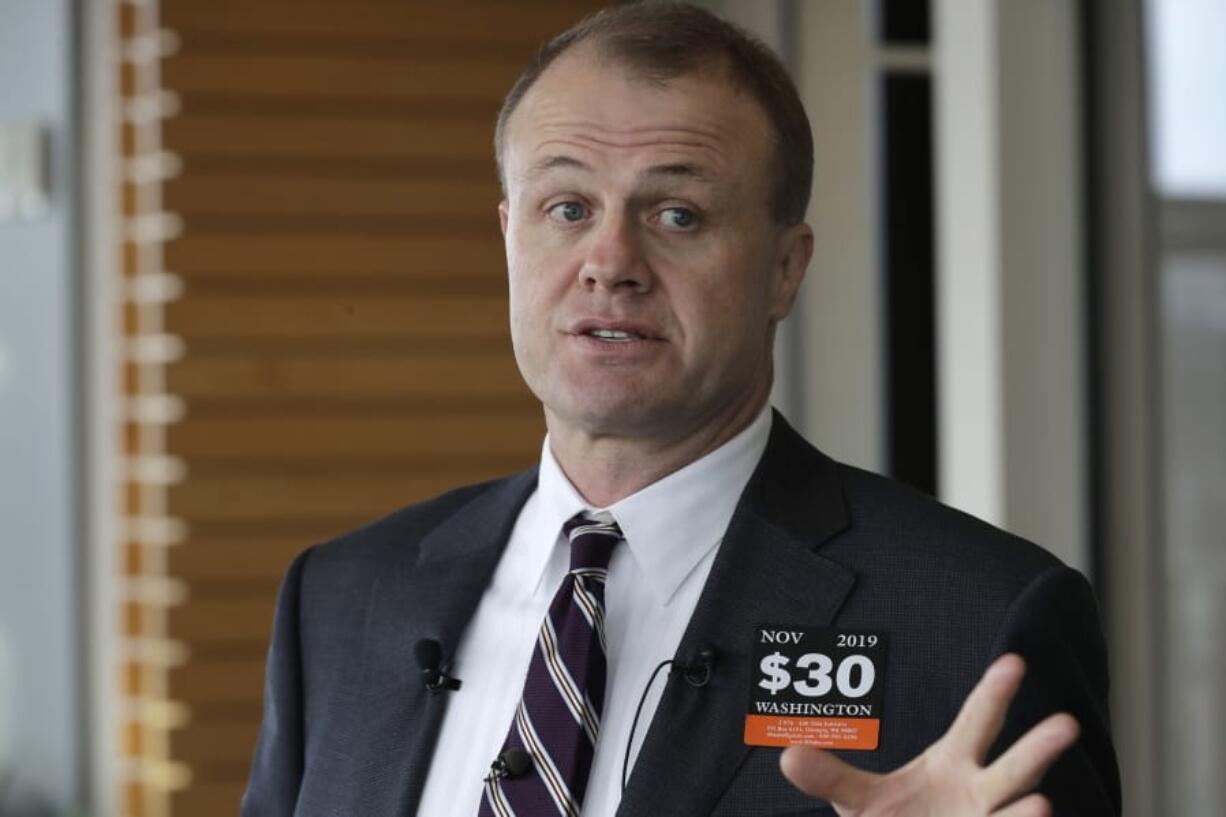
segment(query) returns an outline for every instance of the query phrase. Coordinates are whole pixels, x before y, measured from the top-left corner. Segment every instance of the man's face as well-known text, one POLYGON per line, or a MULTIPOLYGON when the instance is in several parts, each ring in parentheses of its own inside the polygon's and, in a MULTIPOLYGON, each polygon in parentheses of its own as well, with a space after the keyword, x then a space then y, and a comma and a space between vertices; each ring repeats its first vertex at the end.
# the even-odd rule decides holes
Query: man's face
POLYGON ((770 217, 772 134, 765 114, 751 98, 730 88, 721 70, 713 69, 655 85, 601 60, 581 45, 552 64, 519 104, 508 125, 503 160, 508 197, 500 207, 509 271, 512 341, 522 375, 544 406, 552 432, 560 426, 591 435, 677 440, 729 421, 762 403, 770 389, 773 326, 788 313, 811 251, 811 232, 804 224, 782 229, 770 217))

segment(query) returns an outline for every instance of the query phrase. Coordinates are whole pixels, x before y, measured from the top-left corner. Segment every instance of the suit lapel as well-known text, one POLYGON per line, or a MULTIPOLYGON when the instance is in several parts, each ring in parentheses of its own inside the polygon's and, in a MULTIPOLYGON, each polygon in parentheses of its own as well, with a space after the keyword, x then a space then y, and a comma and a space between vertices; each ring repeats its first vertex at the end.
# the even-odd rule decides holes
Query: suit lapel
POLYGON ((395 813, 410 814, 416 811, 447 702, 447 693, 431 693, 423 687, 412 649, 420 638, 435 638, 442 646, 445 662, 450 660, 502 553, 520 509, 536 485, 535 468, 496 484, 440 523, 422 539, 418 548, 400 547, 393 562, 377 577, 366 612, 366 631, 370 634, 365 676, 375 689, 375 701, 393 702, 398 711, 388 710, 380 720, 386 727, 400 732, 389 745, 404 746, 404 754, 396 759, 396 767, 408 770, 393 800, 395 813))
POLYGON ((853 573, 813 552, 824 541, 847 526, 847 513, 835 464, 803 440, 776 413, 768 447, 735 512, 676 657, 684 661, 710 645, 717 649, 718 661, 707 687, 692 687, 681 675, 670 676, 618 810, 619 817, 709 815, 750 748, 741 742, 751 674, 752 626, 761 623, 825 626, 832 622, 855 581, 853 573))

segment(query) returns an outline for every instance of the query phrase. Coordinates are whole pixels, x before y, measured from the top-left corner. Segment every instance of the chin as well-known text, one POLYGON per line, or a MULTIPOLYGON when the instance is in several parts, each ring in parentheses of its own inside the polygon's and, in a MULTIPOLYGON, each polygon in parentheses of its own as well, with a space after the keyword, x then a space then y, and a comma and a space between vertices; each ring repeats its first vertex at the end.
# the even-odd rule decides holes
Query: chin
POLYGON ((669 427, 681 413, 681 408, 672 402, 664 403, 658 400, 647 400, 645 395, 636 393, 616 396, 590 397, 585 400, 573 398, 565 402, 552 412, 559 420, 573 428, 580 429, 592 436, 654 436, 669 427))

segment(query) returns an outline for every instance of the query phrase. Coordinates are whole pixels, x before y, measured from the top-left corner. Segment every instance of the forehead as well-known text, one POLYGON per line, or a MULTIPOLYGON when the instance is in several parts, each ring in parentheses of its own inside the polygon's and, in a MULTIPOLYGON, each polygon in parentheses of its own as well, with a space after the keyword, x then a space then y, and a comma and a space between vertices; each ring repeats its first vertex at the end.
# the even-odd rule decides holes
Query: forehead
POLYGON ((765 164, 770 161, 771 133, 765 113, 752 97, 732 87, 721 65, 656 83, 628 68, 597 56, 592 48, 581 46, 563 55, 548 67, 522 100, 508 122, 503 158, 509 182, 526 180, 526 175, 553 169, 641 162, 691 169, 686 173, 709 181, 746 176, 760 177, 765 164))

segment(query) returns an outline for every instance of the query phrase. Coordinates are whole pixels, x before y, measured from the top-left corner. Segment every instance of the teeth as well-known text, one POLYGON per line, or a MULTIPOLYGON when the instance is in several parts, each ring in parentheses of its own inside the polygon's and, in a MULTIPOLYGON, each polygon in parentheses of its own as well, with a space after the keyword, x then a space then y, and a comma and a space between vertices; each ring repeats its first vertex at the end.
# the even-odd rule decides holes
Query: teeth
POLYGON ((602 339, 620 341, 630 340, 634 337, 629 333, 620 330, 600 329, 594 329, 589 331, 589 335, 602 339))

